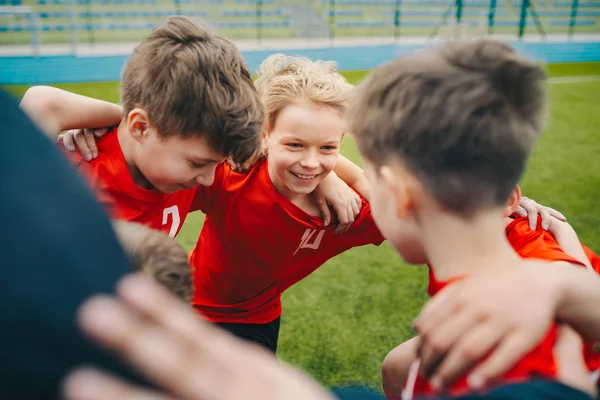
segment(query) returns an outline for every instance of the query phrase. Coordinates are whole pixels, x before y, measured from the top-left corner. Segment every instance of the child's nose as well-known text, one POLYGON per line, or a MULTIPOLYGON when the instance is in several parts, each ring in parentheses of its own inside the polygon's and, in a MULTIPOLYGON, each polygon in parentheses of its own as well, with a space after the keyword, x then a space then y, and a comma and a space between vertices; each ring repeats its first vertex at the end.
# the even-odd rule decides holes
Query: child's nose
POLYGON ((315 156, 311 156, 304 158, 300 163, 300 164, 302 167, 314 169, 319 167, 319 163, 315 156))

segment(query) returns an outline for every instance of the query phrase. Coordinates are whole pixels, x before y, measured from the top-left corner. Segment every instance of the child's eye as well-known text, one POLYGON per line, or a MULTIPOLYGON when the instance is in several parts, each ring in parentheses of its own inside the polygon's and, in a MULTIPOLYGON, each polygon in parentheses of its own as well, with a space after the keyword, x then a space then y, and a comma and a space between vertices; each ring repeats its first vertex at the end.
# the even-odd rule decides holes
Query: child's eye
POLYGON ((190 161, 190 165, 194 168, 201 168, 207 165, 206 163, 196 163, 192 161, 190 161))
POLYGON ((332 151, 336 149, 336 147, 334 146, 323 146, 322 149, 326 151, 332 151))
POLYGON ((285 145, 288 147, 298 149, 298 148, 302 148, 302 145, 298 143, 289 143, 285 145))

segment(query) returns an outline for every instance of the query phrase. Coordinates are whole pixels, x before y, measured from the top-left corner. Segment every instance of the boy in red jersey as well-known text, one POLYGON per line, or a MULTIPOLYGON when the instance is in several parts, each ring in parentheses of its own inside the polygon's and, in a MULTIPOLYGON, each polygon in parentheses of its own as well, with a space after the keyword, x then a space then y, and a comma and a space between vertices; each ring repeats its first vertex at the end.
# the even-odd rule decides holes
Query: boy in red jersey
MULTIPOLYGON (((574 230, 567 222, 553 220, 548 230, 543 230, 539 222, 536 229, 532 230, 526 217, 520 217, 515 215, 521 196, 521 189, 517 186, 510 198, 509 202, 505 208, 505 230, 508 241, 515 251, 523 258, 528 258, 544 260, 550 262, 566 262, 579 267, 583 267, 593 270, 592 263, 597 265, 600 258, 588 248, 580 243, 574 230)), ((383 390, 389 400, 400 399, 408 376, 411 364, 415 358, 419 344, 418 338, 414 338, 393 349, 386 357, 382 366, 382 376, 383 390)), ((591 344, 586 344, 584 348, 584 355, 588 370, 594 376, 600 367, 600 357, 591 344)), ((445 282, 437 282, 433 271, 430 267, 428 292, 432 297, 445 286, 445 282)), ((432 340, 444 340, 438 338, 434 338, 432 340)))
MULTIPOLYGON (((416 264, 428 263, 432 270, 431 294, 467 276, 490 270, 517 268, 521 265, 538 265, 541 273, 548 262, 521 259, 508 242, 503 217, 505 205, 524 170, 529 153, 545 121, 545 93, 542 83, 544 76, 542 69, 520 59, 511 47, 488 39, 468 42, 445 43, 438 48, 399 59, 375 70, 362 84, 355 104, 349 113, 349 131, 354 134, 365 162, 365 171, 372 183, 371 203, 375 220, 384 235, 406 261, 416 264)), ((502 384, 542 378, 550 380, 562 379, 578 389, 594 392, 584 367, 579 338, 571 332, 564 333, 571 336, 557 345, 558 326, 554 324, 539 345, 517 363, 495 383, 502 384), (571 352, 564 352, 564 345, 568 340, 571 352)), ((419 364, 414 362, 406 397, 432 396, 441 383, 426 380, 429 371, 419 371, 419 364)), ((465 378, 446 388, 449 396, 458 396, 471 391, 465 378)), ((560 261, 580 262, 561 253, 560 261)), ((509 239, 519 221, 508 230, 509 239)), ((514 245, 524 247, 522 242, 516 241, 514 245)), ((429 354, 421 354, 426 360, 429 354)))
MULTIPOLYGON (((125 65, 121 81, 121 98, 125 112, 120 114, 117 106, 107 105, 107 114, 112 110, 116 121, 121 121, 112 133, 98 140, 98 157, 86 164, 80 154, 70 154, 71 160, 82 172, 97 193, 97 197, 113 218, 142 223, 174 237, 183 223, 196 193, 197 185, 212 185, 217 166, 227 157, 241 164, 250 158, 260 147, 260 128, 262 124, 262 107, 245 61, 234 44, 216 35, 204 24, 197 20, 179 16, 169 18, 165 24, 156 28, 138 45, 125 65)), ((95 124, 94 115, 79 104, 77 97, 56 98, 56 88, 33 87, 25 95, 20 106, 48 133, 56 137, 62 130, 80 127, 107 126, 107 122, 95 124), (73 114, 79 114, 80 109, 88 118, 87 122, 74 121, 73 114)))
POLYGON ((213 185, 205 190, 193 207, 200 209, 207 214, 202 231, 190 258, 194 271, 194 308, 206 318, 240 337, 256 342, 274 352, 277 348, 281 310, 281 293, 314 271, 327 260, 353 247, 369 244, 380 244, 383 240, 370 215, 370 207, 363 198, 361 211, 350 230, 340 233, 322 223, 313 191, 334 168, 341 178, 363 195, 367 195, 362 170, 338 154, 344 130, 343 118, 352 88, 338 72, 335 64, 274 54, 262 63, 256 83, 265 111, 263 131, 266 155, 244 175, 233 172, 226 163, 218 170, 213 185))
MULTIPOLYGON (((83 138, 87 147, 79 146, 81 153, 66 152, 72 164, 80 170, 112 218, 141 223, 174 237, 179 231, 189 211, 199 186, 211 186, 218 165, 227 157, 238 166, 251 161, 260 149, 260 130, 263 120, 262 106, 245 62, 234 44, 214 34, 200 21, 182 17, 172 17, 163 25, 153 30, 134 51, 126 64, 121 82, 121 95, 124 108, 50 87, 35 87, 28 89, 20 105, 53 139, 62 131, 83 126, 92 128, 119 124, 117 128, 97 140, 88 132, 83 138)), ((333 175, 321 191, 320 205, 325 221, 329 220, 329 202, 339 215, 338 229, 346 230, 359 212, 360 198, 333 175)))

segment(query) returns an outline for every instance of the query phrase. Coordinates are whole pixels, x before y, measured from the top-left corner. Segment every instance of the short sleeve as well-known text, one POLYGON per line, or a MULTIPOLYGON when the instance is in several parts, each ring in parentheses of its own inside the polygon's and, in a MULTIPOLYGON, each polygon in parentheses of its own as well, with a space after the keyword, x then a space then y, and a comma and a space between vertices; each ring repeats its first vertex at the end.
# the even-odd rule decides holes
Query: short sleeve
POLYGON ((353 247, 371 244, 379 246, 385 239, 376 225, 371 213, 371 207, 363 198, 363 205, 360 213, 357 219, 347 233, 352 236, 352 245, 353 247))
POLYGON ((561 261, 584 266, 583 264, 563 251, 552 234, 541 227, 541 220, 538 221, 536 230, 530 230, 527 217, 517 217, 507 228, 507 237, 509 242, 514 249, 521 257, 538 259, 550 262, 557 262, 561 261))

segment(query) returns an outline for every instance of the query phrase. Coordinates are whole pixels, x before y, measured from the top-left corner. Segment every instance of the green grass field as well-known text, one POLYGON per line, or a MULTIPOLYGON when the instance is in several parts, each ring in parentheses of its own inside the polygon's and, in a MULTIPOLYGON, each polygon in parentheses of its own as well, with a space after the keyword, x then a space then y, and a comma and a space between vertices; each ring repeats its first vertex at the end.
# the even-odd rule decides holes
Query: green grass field
MULTIPOLYGON (((312 275, 285 293, 279 357, 304 369, 327 386, 367 385, 380 388, 380 365, 387 351, 411 336, 410 323, 426 299, 426 268, 403 264, 388 244, 384 243, 380 248, 372 246, 354 249, 330 261, 312 275)), ((600 103, 600 63, 554 64, 548 67, 550 77, 596 75, 595 80, 575 83, 561 83, 550 81, 550 121, 536 149, 522 185, 524 194, 563 212, 580 235, 581 240, 595 250, 600 251, 600 115, 597 108, 600 103)), ((115 102, 118 101, 118 83, 111 82, 61 85, 65 89, 115 102)), ((194 243, 203 221, 202 215, 191 215, 178 238, 189 250, 194 243)), ((359 156, 352 142, 349 138, 344 144, 342 153, 359 164, 359 156)), ((345 72, 349 80, 356 83, 363 79, 366 71, 345 72)), ((27 87, 10 87, 11 91, 19 97, 27 87)))

